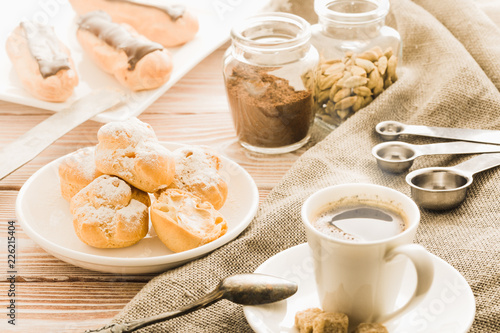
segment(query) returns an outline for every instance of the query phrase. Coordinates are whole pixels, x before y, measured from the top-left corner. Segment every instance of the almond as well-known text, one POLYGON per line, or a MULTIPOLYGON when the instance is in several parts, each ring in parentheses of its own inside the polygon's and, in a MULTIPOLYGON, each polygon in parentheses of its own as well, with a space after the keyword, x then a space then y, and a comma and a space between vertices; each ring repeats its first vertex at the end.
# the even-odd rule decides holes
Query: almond
POLYGON ((387 58, 384 56, 383 56, 378 59, 378 64, 377 66, 378 70, 382 76, 385 74, 387 68, 388 62, 387 58))
POLYGON ((337 103, 338 102, 342 100, 351 95, 351 89, 349 88, 344 88, 342 89, 336 93, 333 99, 333 101, 337 103))
POLYGON ((372 95, 372 93, 371 89, 365 86, 360 86, 355 88, 354 87, 353 92, 357 95, 363 97, 372 95))
POLYGON ((398 60, 396 56, 394 55, 393 55, 388 59, 387 72, 388 78, 389 76, 392 82, 398 81, 397 80, 398 78, 396 72, 397 62, 398 60))
POLYGON ((375 65, 370 61, 365 59, 359 58, 358 57, 355 61, 355 64, 360 67, 361 67, 368 73, 370 73, 375 67, 375 65))
POLYGON ((343 73, 345 69, 345 65, 344 64, 340 62, 341 63, 335 63, 326 68, 324 72, 325 75, 331 75, 339 73, 343 73))
POLYGON ((367 75, 366 71, 361 67, 357 66, 351 66, 351 68, 349 69, 353 76, 359 76, 366 77, 367 75))
POLYGON ((336 83, 337 84, 334 84, 330 90, 329 95, 330 100, 334 101, 334 97, 337 93, 339 91, 343 88, 342 87, 336 83))
POLYGON ((357 112, 361 107, 363 103, 364 99, 365 98, 361 96, 357 96, 357 98, 355 102, 352 107, 352 111, 355 112, 357 112))
POLYGON ((377 58, 379 58, 384 55, 381 48, 379 46, 376 46, 370 50, 373 51, 376 55, 377 53, 377 58))
POLYGON ((369 74, 369 79, 367 85, 367 87, 370 89, 374 89, 379 83, 377 82, 382 81, 382 85, 383 85, 383 81, 377 68, 369 74))
POLYGON ((366 51, 362 53, 358 55, 357 54, 357 58, 365 59, 370 61, 372 62, 377 61, 379 57, 377 55, 374 51, 366 51))
POLYGON ((335 104, 335 110, 340 110, 347 109, 353 106, 356 101, 358 97, 359 96, 350 96, 341 100, 335 104))
POLYGON ((384 57, 385 55, 388 60, 393 54, 393 50, 392 47, 388 47, 384 52, 384 57))
POLYGON ((317 103, 321 105, 326 102, 329 98, 329 90, 322 90, 317 96, 317 103))
POLYGON ((351 88, 351 89, 356 87, 366 85, 368 81, 369 80, 365 77, 357 76, 350 76, 352 77, 347 78, 342 84, 343 87, 347 88, 351 88))
POLYGON ((330 89, 339 79, 343 77, 343 73, 338 73, 327 76, 323 76, 323 74, 319 80, 319 86, 320 90, 330 89))

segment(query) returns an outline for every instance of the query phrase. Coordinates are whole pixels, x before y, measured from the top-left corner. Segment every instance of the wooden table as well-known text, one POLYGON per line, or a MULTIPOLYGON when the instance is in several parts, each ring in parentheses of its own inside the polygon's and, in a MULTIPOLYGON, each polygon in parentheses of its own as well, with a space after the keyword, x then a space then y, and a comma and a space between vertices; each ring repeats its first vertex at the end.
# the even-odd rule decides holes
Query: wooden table
MULTIPOLYGON (((15 199, 22 185, 39 168, 57 158, 82 147, 95 145, 97 141, 96 133, 103 123, 88 121, 58 140, 41 154, 9 176, 0 181, 0 244, 2 278, 0 282, 0 332, 80 332, 89 328, 96 328, 106 323, 124 307, 130 300, 154 275, 116 275, 86 270, 64 262, 47 253, 27 236, 17 222, 15 223, 17 240, 15 288, 16 326, 9 325, 6 306, 12 298, 7 295, 11 285, 8 279, 8 221, 15 221, 15 199)), ((258 186, 261 201, 280 180, 292 164, 308 147, 303 148, 293 153, 271 156, 252 153, 242 148, 237 141, 226 99, 221 70, 222 57, 227 44, 210 55, 138 117, 143 121, 151 124, 160 140, 184 143, 208 145, 237 162, 251 174, 258 186)), ((0 101, 0 148, 6 145, 52 114, 52 112, 0 101)))

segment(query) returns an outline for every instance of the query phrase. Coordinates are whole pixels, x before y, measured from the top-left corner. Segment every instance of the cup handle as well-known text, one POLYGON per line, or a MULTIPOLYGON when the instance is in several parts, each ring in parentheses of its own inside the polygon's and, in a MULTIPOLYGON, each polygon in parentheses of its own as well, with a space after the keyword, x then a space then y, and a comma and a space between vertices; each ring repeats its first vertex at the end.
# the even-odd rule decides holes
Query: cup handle
POLYGON ((433 282, 434 274, 434 265, 431 256, 424 247, 414 244, 408 244, 399 246, 389 251, 384 258, 388 262, 398 255, 406 255, 412 262, 416 270, 417 280, 417 284, 414 292, 412 296, 405 305, 391 313, 377 318, 377 322, 384 322, 412 309, 418 305, 423 299, 426 294, 429 290, 433 282))

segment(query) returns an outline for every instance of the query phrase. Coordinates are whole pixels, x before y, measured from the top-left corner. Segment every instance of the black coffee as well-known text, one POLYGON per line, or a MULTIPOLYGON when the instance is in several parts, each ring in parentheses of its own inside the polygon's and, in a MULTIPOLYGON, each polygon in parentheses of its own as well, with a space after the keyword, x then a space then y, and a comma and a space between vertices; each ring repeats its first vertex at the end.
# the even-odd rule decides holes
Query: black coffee
POLYGON ((404 231, 407 227, 407 223, 401 212, 395 210, 387 207, 376 206, 368 203, 344 203, 328 207, 323 210, 312 224, 316 229, 325 234, 334 238, 358 242, 382 240, 392 237, 404 231))

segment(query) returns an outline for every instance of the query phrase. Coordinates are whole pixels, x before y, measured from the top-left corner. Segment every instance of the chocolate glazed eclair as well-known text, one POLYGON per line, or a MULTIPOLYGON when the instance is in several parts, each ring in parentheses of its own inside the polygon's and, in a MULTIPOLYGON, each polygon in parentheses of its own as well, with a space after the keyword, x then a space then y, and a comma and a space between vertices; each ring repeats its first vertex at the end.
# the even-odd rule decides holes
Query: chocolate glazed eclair
POLYGON ((78 85, 78 76, 69 50, 57 37, 54 31, 53 27, 32 22, 25 21, 21 23, 8 37, 6 43, 6 50, 8 55, 21 82, 27 91, 37 98, 43 100, 51 102, 63 102, 71 96, 74 90, 74 87, 78 85))
POLYGON ((167 5, 160 0, 143 0, 139 1, 133 0, 70 0, 73 9, 80 15, 88 13, 97 10, 102 10, 109 14, 113 21, 119 23, 125 23, 133 27, 137 32, 151 40, 161 44, 165 47, 173 47, 181 45, 193 39, 198 31, 199 27, 198 18, 188 9, 182 5, 167 5))
POLYGON ((83 49, 102 70, 112 75, 124 86, 135 91, 153 89, 162 85, 168 81, 172 70, 172 61, 170 53, 160 44, 153 42, 138 34, 129 26, 112 22, 111 17, 103 11, 94 11, 80 17, 78 23, 77 38, 83 49))

